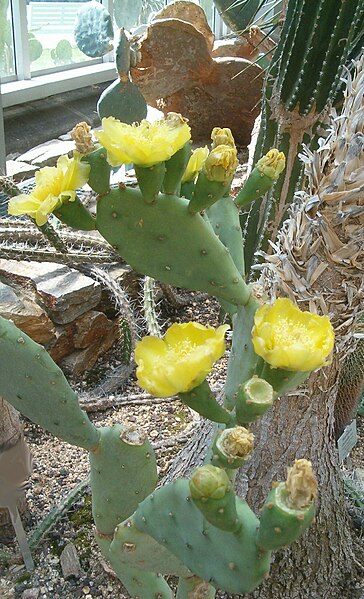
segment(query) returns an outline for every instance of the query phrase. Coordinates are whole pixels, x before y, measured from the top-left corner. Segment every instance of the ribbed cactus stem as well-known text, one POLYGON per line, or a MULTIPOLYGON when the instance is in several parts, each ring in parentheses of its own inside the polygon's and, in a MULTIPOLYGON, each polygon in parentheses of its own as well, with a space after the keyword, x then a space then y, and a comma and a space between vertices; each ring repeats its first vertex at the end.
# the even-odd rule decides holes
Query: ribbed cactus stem
POLYGON ((150 335, 158 337, 162 337, 162 333, 160 328, 156 311, 155 292, 155 282, 153 278, 147 276, 144 278, 143 289, 143 304, 144 316, 147 327, 148 333, 150 335))

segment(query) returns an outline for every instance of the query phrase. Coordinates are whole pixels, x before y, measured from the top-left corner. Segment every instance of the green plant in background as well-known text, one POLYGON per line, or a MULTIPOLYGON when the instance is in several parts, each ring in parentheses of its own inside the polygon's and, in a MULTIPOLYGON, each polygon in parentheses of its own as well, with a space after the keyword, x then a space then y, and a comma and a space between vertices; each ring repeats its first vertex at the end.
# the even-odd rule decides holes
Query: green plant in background
MULTIPOLYGON (((130 12, 124 2, 114 2, 114 16, 117 24, 120 29, 116 35, 117 39, 115 46, 115 58, 118 77, 102 94, 97 104, 97 108, 100 118, 113 116, 123 122, 129 123, 138 122, 145 118, 147 113, 147 106, 143 97, 130 78, 130 67, 135 66, 137 59, 137 51, 131 42, 130 37, 125 30, 133 24, 135 18, 138 25, 138 11, 141 10, 140 19, 143 15, 143 10, 147 12, 158 8, 161 3, 157 1, 148 2, 141 1, 133 3, 130 12)), ((92 1, 85 4, 78 13, 75 25, 74 34, 76 43, 80 50, 92 58, 103 56, 114 48, 114 32, 112 19, 108 11, 101 4, 92 1)))
POLYGON ((51 50, 51 57, 56 65, 63 64, 68 64, 72 62, 72 46, 70 42, 65 39, 61 39, 57 44, 55 48, 51 50))
POLYGON ((41 43, 32 32, 28 32, 29 59, 31 63, 39 59, 42 54, 43 50, 43 47, 41 43))
MULTIPOLYGON (((226 324, 215 330, 197 323, 173 324, 163 338, 148 336, 137 344, 135 355, 139 385, 160 398, 177 393, 182 402, 217 424, 206 465, 197 468, 190 479, 184 478, 156 490, 157 476, 154 452, 144 435, 133 426, 116 425, 97 429, 80 409, 77 398, 58 367, 52 361, 47 352, 9 322, 1 318, 0 363, 8 373, 0 378, 0 394, 23 414, 57 436, 90 452, 92 507, 98 545, 131 595, 142 597, 172 597, 172 591, 161 574, 179 575, 178 597, 214 595, 215 588, 241 594, 252 591, 268 574, 272 551, 292 543, 308 527, 313 518, 317 483, 308 460, 298 459, 288 471, 287 481, 279 483, 268 495, 260 520, 234 490, 235 473, 252 455, 254 438, 248 427, 272 406, 272 400, 309 377, 310 371, 324 365, 333 347, 334 337, 328 317, 302 312, 288 300, 277 300, 272 309, 260 305, 244 279, 243 249, 237 204, 228 196, 237 163, 235 143, 228 129, 213 129, 211 148, 191 157, 190 128, 181 116, 173 113, 153 124, 128 125, 110 117, 102 119, 102 130, 95 133, 100 146, 91 147, 88 128, 82 123, 75 131, 78 149, 73 158, 61 157, 57 166, 40 169, 33 193, 16 195, 9 203, 10 214, 29 214, 42 224, 51 212, 73 228, 97 229, 116 251, 139 272, 180 287, 204 291, 219 298, 235 317, 223 406, 217 401, 206 379, 216 361, 224 354, 226 324), (110 186, 110 168, 133 161, 138 187, 110 186), (95 220, 78 200, 76 189, 86 179, 99 195, 95 220), (188 198, 181 195, 182 180, 188 184, 188 198), (234 229, 236 236, 225 234, 234 229)), ((274 168, 271 184, 276 180, 274 168)))

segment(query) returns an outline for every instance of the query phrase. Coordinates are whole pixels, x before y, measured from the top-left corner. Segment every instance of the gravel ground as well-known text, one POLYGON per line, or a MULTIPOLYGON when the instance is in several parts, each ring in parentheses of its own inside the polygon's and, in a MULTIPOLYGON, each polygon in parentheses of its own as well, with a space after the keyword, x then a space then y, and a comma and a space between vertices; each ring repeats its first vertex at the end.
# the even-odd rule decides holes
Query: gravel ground
MULTIPOLYGON (((102 560, 94 540, 88 486, 85 492, 61 518, 53 529, 45 535, 33 553, 36 569, 32 574, 27 573, 19 557, 10 560, 7 568, 0 566, 0 599, 67 599, 100 597, 105 599, 128 598, 121 584, 102 560), (80 562, 79 574, 68 579, 63 576, 60 560, 61 552, 70 542, 75 546, 80 562)), ((86 479, 88 472, 88 459, 86 451, 74 447, 54 438, 32 423, 25 421, 25 434, 34 458, 34 469, 26 493, 30 516, 24 523, 28 539, 37 528, 44 517, 74 486, 86 479)), ((151 401, 136 385, 132 377, 125 388, 115 392, 114 400, 134 397, 134 402, 121 404, 103 411, 89 414, 92 421, 99 426, 103 426, 118 423, 136 424, 144 430, 156 448, 159 475, 163 477, 177 451, 184 445, 184 433, 192 427, 195 417, 192 412, 177 400, 151 401)), ((192 319, 217 325, 218 307, 214 300, 208 299, 202 303, 199 296, 191 296, 190 304, 179 310, 169 307, 163 313, 165 327, 178 317, 179 321, 192 319)), ((363 418, 358 417, 358 429, 359 441, 351 456, 352 467, 364 467, 364 427, 363 418)), ((224 375, 226 364, 223 359, 211 377, 211 384, 216 387, 224 375)), ((85 391, 86 381, 78 381, 78 388, 85 391)), ((8 546, 10 551, 16 552, 16 544, 8 546)))

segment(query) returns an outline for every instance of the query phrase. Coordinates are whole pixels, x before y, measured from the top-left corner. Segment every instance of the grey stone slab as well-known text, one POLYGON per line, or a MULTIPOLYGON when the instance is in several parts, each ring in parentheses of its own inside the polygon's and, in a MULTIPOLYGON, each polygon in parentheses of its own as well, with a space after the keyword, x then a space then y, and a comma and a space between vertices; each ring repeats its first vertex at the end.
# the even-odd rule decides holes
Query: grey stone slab
POLYGON ((99 283, 75 270, 64 265, 45 262, 40 263, 10 260, 0 260, 0 275, 5 282, 13 281, 33 288, 51 319, 58 324, 65 324, 72 321, 89 310, 97 306, 101 298, 101 287, 99 283))
POLYGON ((39 167, 55 165, 57 160, 61 155, 71 153, 75 147, 74 141, 63 141, 59 139, 53 139, 37 146, 19 156, 18 160, 20 161, 29 163, 39 167))

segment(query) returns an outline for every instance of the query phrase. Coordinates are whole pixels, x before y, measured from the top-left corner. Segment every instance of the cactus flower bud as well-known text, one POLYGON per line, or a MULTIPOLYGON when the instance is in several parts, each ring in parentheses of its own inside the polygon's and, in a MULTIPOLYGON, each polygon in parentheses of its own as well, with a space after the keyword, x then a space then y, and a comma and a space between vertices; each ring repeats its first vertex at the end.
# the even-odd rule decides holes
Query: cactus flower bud
POLYGON ((289 494, 289 501, 292 507, 296 509, 300 509, 305 508, 313 502, 317 494, 317 481, 314 475, 311 462, 305 459, 299 459, 294 462, 293 466, 287 469, 287 479, 285 484, 289 494))
POLYGON ((334 332, 328 316, 320 316, 306 311, 302 311, 287 298, 279 298, 271 305, 264 304, 255 312, 252 340, 255 352, 274 368, 278 368, 298 372, 308 372, 327 364, 327 358, 334 347, 334 332))
POLYGON ((192 498, 200 500, 209 499, 222 499, 231 488, 231 484, 229 478, 223 469, 210 465, 206 465, 197 469, 192 476, 190 483, 190 490, 192 498))
POLYGON ((169 113, 165 118, 151 123, 143 119, 140 124, 129 125, 121 122, 113 117, 102 118, 102 130, 94 133, 100 143, 107 151, 107 158, 110 166, 118 166, 122 164, 133 163, 138 166, 147 168, 170 159, 178 150, 182 148, 191 137, 190 128, 185 120, 179 113, 169 113))
POLYGON ((223 128, 215 127, 212 131, 211 136, 212 142, 212 149, 220 145, 227 145, 235 148, 235 141, 231 132, 230 128, 223 128))
POLYGON ((273 180, 277 180, 279 176, 283 171, 285 167, 285 157, 284 153, 279 151, 279 150, 275 148, 268 151, 266 155, 259 159, 255 166, 261 173, 273 180))
POLYGON ((208 180, 226 184, 229 183, 234 175, 236 168, 238 164, 236 148, 228 145, 220 145, 213 148, 210 153, 205 162, 204 167, 208 180))
POLYGON ((209 153, 207 146, 195 149, 192 153, 190 157, 185 171, 182 178, 181 183, 185 183, 187 182, 194 181, 201 170, 209 153))
POLYGON ((48 215, 58 209, 66 202, 74 202, 76 198, 75 190, 83 185, 87 182, 90 170, 90 165, 80 161, 80 155, 76 151, 72 159, 65 155, 60 157, 57 161, 57 167, 45 167, 36 172, 35 177, 36 186, 30 194, 22 194, 12 198, 9 200, 8 209, 9 214, 16 216, 26 214, 34 218, 38 226, 44 225, 47 221, 48 215))
POLYGON ((71 134, 72 139, 75 141, 76 149, 80 154, 87 154, 91 152, 95 149, 95 145, 93 141, 91 132, 91 127, 85 122, 80 122, 72 129, 71 134))

